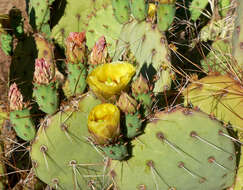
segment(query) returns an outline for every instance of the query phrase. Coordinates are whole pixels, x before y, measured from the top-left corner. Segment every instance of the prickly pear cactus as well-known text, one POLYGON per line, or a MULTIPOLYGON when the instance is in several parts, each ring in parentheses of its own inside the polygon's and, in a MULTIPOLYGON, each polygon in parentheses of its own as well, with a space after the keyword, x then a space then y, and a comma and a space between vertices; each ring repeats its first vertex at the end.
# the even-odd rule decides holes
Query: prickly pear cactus
MULTIPOLYGON (((241 190, 243 186, 243 179, 242 181, 243 177, 243 160, 242 158, 243 154, 241 150, 241 158, 238 168, 239 168, 237 174, 234 187, 234 190, 241 190)), ((239 132, 239 140, 241 140, 237 143, 240 145, 241 145, 240 141, 241 143, 243 139, 243 132, 241 132, 243 131, 239 132)))
POLYGON ((6 55, 10 55, 12 52, 12 40, 13 40, 11 35, 9 34, 4 33, 0 33, 0 37, 1 47, 4 52, 6 55))
POLYGON ((168 29, 172 23, 173 22, 176 10, 175 4, 175 0, 168 0, 163 1, 163 0, 160 3, 160 0, 158 6, 157 11, 157 15, 158 27, 160 31, 164 31, 168 30, 168 29))
MULTIPOLYGON (((4 164, 2 162, 0 165, 0 176, 1 174, 0 183, 0 188, 3 189, 5 188, 6 184, 6 177, 4 175, 5 171, 6 173, 6 168, 4 164)), ((7 117, 7 113, 6 110, 5 110, 0 107, 0 132, 1 130, 0 134, 1 136, 3 135, 2 132, 3 125, 5 124, 5 121, 7 117)), ((4 149, 3 149, 4 147, 2 143, 0 145, 1 159, 4 155, 4 149)))
POLYGON ((96 15, 97 11, 103 7, 105 7, 110 4, 110 0, 92 1, 94 0, 68 0, 66 6, 64 13, 64 15, 60 20, 57 25, 53 28, 52 33, 52 37, 56 40, 58 44, 64 46, 65 40, 67 36, 68 36, 70 32, 79 32, 85 30, 90 18, 91 18, 96 15))
POLYGON ((148 4, 147 0, 130 0, 130 6, 132 15, 134 16, 136 20, 141 21, 145 20, 148 12, 148 4))
MULTIPOLYGON (((212 1, 138 0, 68 0, 64 2, 55 1, 55 5, 59 4, 63 9, 56 15, 51 6, 53 0, 43 2, 30 0, 29 7, 30 18, 37 25, 31 30, 18 36, 19 26, 27 22, 21 18, 11 25, 8 33, 13 36, 12 61, 10 72, 9 109, 11 122, 18 137, 9 135, 1 130, 6 137, 3 141, 9 140, 13 145, 3 150, 6 157, 7 169, 11 188, 16 189, 22 188, 38 189, 36 177, 53 189, 128 190, 132 189, 205 190, 221 190, 232 187, 241 188, 242 173, 241 168, 242 162, 240 146, 242 140, 240 136, 242 128, 242 83, 240 59, 236 52, 240 40, 240 17, 234 29, 239 35, 232 34, 235 7, 234 2, 227 0, 212 1), (30 157, 14 148, 18 145, 30 154, 30 157), (235 35, 233 46, 230 41, 232 35, 235 35), (22 168, 18 171, 11 172, 13 168, 22 168), (32 166, 29 166, 29 157, 32 161, 32 166), (231 47, 235 56, 235 61, 232 55, 231 47), (50 26, 50 20, 56 20, 50 26), (181 107, 183 100, 185 108, 181 107), (28 165, 24 170, 23 164, 28 165), (16 182, 12 181, 19 176, 16 182), (18 159, 24 157, 24 161, 18 159)), ((241 16, 242 3, 240 3, 238 12, 241 16)))
POLYGON ((168 112, 160 112, 154 115, 150 122, 145 129, 145 134, 140 136, 132 142, 134 147, 132 156, 127 162, 113 162, 110 171, 110 175, 119 189, 179 189, 183 190, 194 189, 202 190, 207 189, 221 190, 231 186, 234 181, 236 165, 235 151, 232 141, 221 134, 228 135, 227 129, 222 126, 220 122, 197 110, 185 109, 179 107, 168 112))
POLYGON ((119 23, 123 24, 129 21, 130 15, 130 9, 129 0, 112 0, 112 7, 114 11, 114 15, 116 19, 119 23))
POLYGON ((62 110, 52 117, 47 117, 40 127, 36 138, 32 145, 30 155, 37 175, 40 179, 54 188, 71 189, 83 189, 96 188, 101 189, 109 185, 106 180, 105 174, 106 174, 106 163, 102 154, 92 143, 88 137, 87 118, 89 111, 96 105, 100 103, 100 101, 96 99, 90 94, 84 94, 71 102, 71 105, 62 110), (101 179, 97 181, 97 177, 101 179))
POLYGON ((209 72, 218 72, 223 74, 230 70, 230 67, 232 67, 231 50, 231 46, 228 40, 215 40, 212 45, 211 48, 211 50, 205 59, 201 61, 201 64, 204 71, 208 73, 209 72))
POLYGON ((201 15, 208 4, 210 2, 207 0, 193 0, 191 3, 190 7, 189 8, 191 15, 191 19, 194 21, 196 21, 200 16, 201 15))
POLYGON ((36 132, 34 124, 32 119, 31 118, 30 109, 28 103, 24 103, 23 101, 23 97, 18 88, 15 82, 10 87, 9 94, 8 99, 9 97, 10 109, 10 119, 15 131, 18 136, 24 140, 29 141, 34 139, 36 132))
POLYGON ((243 64, 242 57, 243 41, 243 35, 241 31, 242 31, 242 24, 241 26, 242 18, 243 18, 242 15, 243 4, 242 1, 236 1, 237 5, 237 16, 235 22, 235 27, 233 37, 233 55, 239 65, 242 71, 243 64))
POLYGON ((130 49, 130 54, 128 53, 128 57, 134 56, 137 63, 137 69, 136 73, 137 77, 141 72, 144 76, 144 77, 148 76, 151 81, 154 78, 155 81, 154 92, 161 92, 165 90, 170 88, 171 84, 171 80, 170 75, 171 71, 170 52, 168 48, 166 39, 163 33, 162 33, 150 23, 144 22, 138 22, 135 20, 124 25, 116 48, 116 52, 114 56, 113 60, 118 60, 122 58, 122 55, 127 54, 130 49))
MULTIPOLYGON (((119 39, 120 32, 122 25, 117 22, 115 18, 113 16, 113 10, 111 5, 106 5, 108 6, 101 7, 98 11, 97 10, 95 15, 91 15, 89 19, 86 30, 87 30, 87 45, 91 50, 95 44, 95 43, 101 36, 105 36, 106 40, 109 45, 108 46, 108 51, 111 57, 112 56, 113 56, 115 52, 115 48, 117 39, 119 39)), ((124 0, 122 0, 123 3, 124 0)))
POLYGON ((217 118, 225 122, 229 122, 237 129, 243 129, 242 107, 243 93, 242 86, 229 76, 225 75, 220 75, 216 76, 212 75, 201 79, 202 80, 195 81, 184 90, 185 103, 186 105, 191 104, 197 107, 203 111, 209 114, 213 114, 217 118))
POLYGON ((50 36, 51 32, 49 24, 50 18, 50 11, 51 7, 50 7, 54 1, 55 0, 38 1, 40 0, 30 0, 29 3, 29 13, 31 21, 31 22, 35 22, 30 24, 34 25, 32 26, 38 30, 36 31, 42 32, 49 36, 50 36))

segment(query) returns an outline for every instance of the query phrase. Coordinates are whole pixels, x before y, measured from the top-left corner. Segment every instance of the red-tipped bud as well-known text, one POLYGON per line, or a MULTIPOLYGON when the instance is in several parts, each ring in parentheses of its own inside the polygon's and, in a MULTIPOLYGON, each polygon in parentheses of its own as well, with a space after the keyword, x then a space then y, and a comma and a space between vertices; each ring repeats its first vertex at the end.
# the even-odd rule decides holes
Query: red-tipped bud
POLYGON ((140 75, 132 84, 132 90, 133 94, 140 94, 147 93, 149 91, 149 87, 148 82, 140 73, 140 75))
POLYGON ((90 64, 93 65, 103 64, 107 62, 108 53, 106 41, 104 36, 103 36, 101 37, 100 37, 98 41, 96 43, 92 50, 90 60, 90 64))
POLYGON ((86 36, 85 32, 71 32, 68 37, 66 41, 66 55, 68 62, 75 63, 83 63, 85 62, 86 46, 86 36))
POLYGON ((35 67, 34 78, 34 82, 38 84, 49 84, 52 79, 52 75, 51 66, 44 58, 39 58, 41 59, 36 59, 35 62, 35 67))
POLYGON ((10 110, 22 110, 25 106, 25 104, 23 102, 23 97, 20 91, 19 91, 17 86, 16 83, 13 83, 10 87, 8 95, 8 97, 10 105, 10 110))

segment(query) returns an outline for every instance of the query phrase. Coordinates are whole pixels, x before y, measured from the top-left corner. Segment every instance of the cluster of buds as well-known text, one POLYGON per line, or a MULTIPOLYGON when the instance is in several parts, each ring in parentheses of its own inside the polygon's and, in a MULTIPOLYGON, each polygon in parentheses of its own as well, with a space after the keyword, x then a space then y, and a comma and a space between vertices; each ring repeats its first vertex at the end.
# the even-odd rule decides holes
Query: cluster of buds
POLYGON ((71 32, 68 37, 66 41, 66 53, 67 61, 70 63, 84 63, 86 59, 86 50, 87 52, 86 43, 86 36, 85 32, 71 32))
POLYGON ((99 39, 94 46, 91 53, 90 58, 90 65, 95 66, 99 64, 103 64, 107 62, 109 58, 108 57, 108 50, 106 41, 104 36, 100 37, 99 39))
POLYGON ((26 106, 24 102, 23 101, 23 97, 20 91, 19 91, 17 86, 16 83, 13 83, 10 87, 8 95, 9 102, 10 104, 10 110, 23 110, 25 107, 26 106))
POLYGON ((34 78, 34 82, 38 84, 49 84, 53 77, 52 71, 51 69, 51 65, 43 58, 39 58, 35 60, 35 67, 34 78))

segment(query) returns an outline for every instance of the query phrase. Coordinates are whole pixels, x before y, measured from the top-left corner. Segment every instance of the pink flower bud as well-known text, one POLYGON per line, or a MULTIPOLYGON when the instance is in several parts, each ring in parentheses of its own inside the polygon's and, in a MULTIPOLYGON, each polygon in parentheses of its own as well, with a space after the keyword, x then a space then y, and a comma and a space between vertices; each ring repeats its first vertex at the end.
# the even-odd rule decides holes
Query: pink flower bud
POLYGON ((85 32, 71 32, 68 37, 66 41, 66 54, 68 62, 75 63, 79 63, 79 62, 83 63, 85 59, 86 47, 86 36, 85 32))
POLYGON ((10 105, 10 110, 22 110, 25 106, 25 104, 23 102, 23 97, 20 91, 19 91, 17 86, 16 83, 13 83, 10 87, 8 95, 8 97, 10 105))
POLYGON ((35 66, 34 79, 35 83, 42 84, 49 84, 52 79, 52 75, 51 66, 44 58, 39 58, 41 59, 36 59, 35 62, 35 66))
POLYGON ((91 65, 95 65, 102 64, 106 63, 107 60, 106 60, 108 56, 108 53, 106 41, 104 36, 100 37, 98 41, 96 43, 92 50, 90 62, 91 65))

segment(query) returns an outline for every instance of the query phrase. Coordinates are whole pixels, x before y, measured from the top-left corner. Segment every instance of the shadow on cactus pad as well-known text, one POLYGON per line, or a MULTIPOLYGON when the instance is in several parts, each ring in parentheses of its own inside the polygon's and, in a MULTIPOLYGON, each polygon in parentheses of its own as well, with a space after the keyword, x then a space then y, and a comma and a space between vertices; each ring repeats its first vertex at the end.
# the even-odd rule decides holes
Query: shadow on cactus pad
POLYGON ((10 83, 15 82, 18 84, 20 90, 26 99, 26 100, 30 100, 32 96, 32 92, 33 86, 32 82, 34 70, 35 59, 37 56, 37 51, 35 41, 33 37, 31 36, 25 36, 22 41, 19 41, 13 53, 12 62, 10 68, 10 83))

